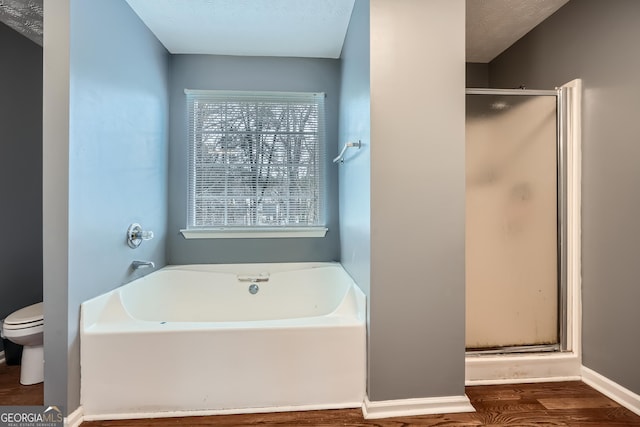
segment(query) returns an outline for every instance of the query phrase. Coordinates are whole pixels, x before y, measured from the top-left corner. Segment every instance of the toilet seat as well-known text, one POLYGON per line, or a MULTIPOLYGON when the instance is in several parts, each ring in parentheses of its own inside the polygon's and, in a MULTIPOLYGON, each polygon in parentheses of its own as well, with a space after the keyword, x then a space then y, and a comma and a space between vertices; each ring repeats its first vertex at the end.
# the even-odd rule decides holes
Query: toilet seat
POLYGON ((31 328, 43 326, 44 322, 43 309, 43 303, 41 302, 23 308, 14 312, 4 320, 3 329, 8 330, 13 330, 31 328))
POLYGON ((18 340, 33 338, 35 339, 36 336, 41 335, 44 331, 44 327, 43 322, 42 324, 36 325, 29 327, 19 327, 12 329, 5 327, 3 329, 3 333, 4 337, 18 344, 24 345, 27 343, 19 342, 15 342, 18 340))

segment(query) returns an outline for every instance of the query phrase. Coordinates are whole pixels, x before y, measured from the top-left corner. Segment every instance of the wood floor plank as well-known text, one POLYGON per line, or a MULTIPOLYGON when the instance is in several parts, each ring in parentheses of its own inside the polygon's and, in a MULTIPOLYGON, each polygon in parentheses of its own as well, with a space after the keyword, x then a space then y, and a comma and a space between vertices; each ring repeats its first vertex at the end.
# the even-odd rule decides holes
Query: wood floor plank
POLYGON ((538 402, 547 409, 578 409, 601 408, 619 407, 619 405, 615 402, 605 397, 565 397, 563 398, 548 398, 538 399, 538 402))
POLYGON ((551 398, 559 396, 566 397, 597 397, 602 395, 592 388, 581 382, 577 381, 571 381, 567 382, 541 383, 535 387, 530 384, 496 385, 467 387, 466 393, 472 401, 477 395, 477 400, 487 400, 491 401, 500 400, 527 399, 532 399, 551 398))
POLYGON ((43 383, 28 386, 24 386, 19 383, 20 373, 20 366, 13 365, 9 366, 4 363, 0 363, 0 406, 27 405, 43 405, 44 398, 43 397, 44 390, 43 383))
POLYGON ((215 416, 200 417, 84 422, 81 427, 167 427, 184 426, 193 427, 216 426, 236 427, 243 426, 266 426, 289 427, 307 426, 322 427, 344 426, 355 427, 409 427, 414 426, 439 427, 504 426, 535 427, 547 426, 578 427, 622 427, 640 427, 640 417, 615 403, 582 382, 479 386, 467 387, 465 392, 478 412, 472 413, 432 415, 393 418, 378 420, 364 420, 360 409, 215 416), (544 406, 542 402, 559 409, 551 409, 544 406))
MULTIPOLYGON (((446 414, 391 418, 379 420, 364 420, 360 409, 210 416, 84 422, 81 427, 205 427, 212 426, 241 427, 272 426, 281 427, 299 427, 303 426, 324 427, 344 426, 351 427, 410 427, 414 426, 431 427, 512 426, 527 427, 555 426, 578 427, 640 427, 640 417, 606 397, 582 382, 478 386, 466 387, 466 392, 477 413, 446 414)), ((0 405, 43 405, 43 385, 23 386, 19 384, 20 367, 0 364, 0 405)))
POLYGON ((543 411, 546 409, 541 403, 536 400, 520 399, 513 399, 509 400, 503 400, 489 401, 485 400, 471 402, 477 411, 482 412, 498 412, 502 413, 515 412, 520 412, 543 411))
POLYGON ((627 409, 622 407, 615 408, 596 408, 565 410, 555 410, 552 412, 565 418, 569 426, 599 427, 606 426, 640 426, 640 417, 627 409))

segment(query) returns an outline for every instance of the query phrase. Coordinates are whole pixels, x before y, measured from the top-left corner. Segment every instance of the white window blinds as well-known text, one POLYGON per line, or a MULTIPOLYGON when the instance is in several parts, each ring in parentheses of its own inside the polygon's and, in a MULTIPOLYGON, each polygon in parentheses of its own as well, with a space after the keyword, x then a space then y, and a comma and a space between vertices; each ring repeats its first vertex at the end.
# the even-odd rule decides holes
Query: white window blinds
POLYGON ((314 93, 216 91, 185 90, 188 108, 189 154, 189 196, 187 229, 294 227, 322 226, 324 187, 324 93, 314 93))

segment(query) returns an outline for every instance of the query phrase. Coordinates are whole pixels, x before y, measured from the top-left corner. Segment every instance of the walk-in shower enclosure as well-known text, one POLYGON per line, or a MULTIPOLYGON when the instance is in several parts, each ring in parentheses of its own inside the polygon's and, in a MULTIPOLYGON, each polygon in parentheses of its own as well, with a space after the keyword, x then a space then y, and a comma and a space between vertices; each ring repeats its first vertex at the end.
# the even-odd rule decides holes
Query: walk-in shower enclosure
POLYGON ((564 339, 564 296, 565 290, 563 254, 564 241, 563 168, 562 92, 554 90, 516 90, 468 89, 466 98, 466 346, 468 351, 497 352, 560 350, 564 339))

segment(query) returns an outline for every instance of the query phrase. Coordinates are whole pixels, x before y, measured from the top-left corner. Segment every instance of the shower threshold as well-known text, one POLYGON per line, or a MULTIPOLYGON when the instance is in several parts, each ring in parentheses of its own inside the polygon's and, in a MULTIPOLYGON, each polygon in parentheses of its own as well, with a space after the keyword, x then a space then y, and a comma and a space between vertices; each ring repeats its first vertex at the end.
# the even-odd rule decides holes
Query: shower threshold
POLYGON ((512 346, 489 348, 476 349, 476 348, 467 349, 465 354, 468 356, 501 355, 502 354, 522 354, 539 353, 560 352, 560 344, 546 344, 544 345, 536 345, 512 346))

